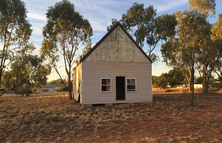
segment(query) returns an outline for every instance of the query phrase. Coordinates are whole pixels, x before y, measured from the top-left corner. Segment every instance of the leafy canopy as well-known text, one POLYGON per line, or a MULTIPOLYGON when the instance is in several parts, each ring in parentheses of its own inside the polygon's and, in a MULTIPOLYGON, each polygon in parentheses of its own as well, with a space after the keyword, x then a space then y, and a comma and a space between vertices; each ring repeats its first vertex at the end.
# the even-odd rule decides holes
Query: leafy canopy
POLYGON ((165 62, 172 66, 186 66, 192 67, 193 64, 197 62, 198 57, 201 52, 201 49, 208 43, 205 43, 206 39, 211 32, 210 29, 210 24, 204 19, 203 15, 195 11, 186 11, 186 10, 182 12, 181 11, 174 13, 177 15, 178 25, 176 33, 177 31, 177 37, 171 37, 171 39, 167 42, 163 44, 162 43, 162 47, 161 51, 164 58, 165 62))
MULTIPOLYGON (((157 57, 153 52, 157 45, 161 40, 167 41, 168 37, 173 36, 175 33, 175 27, 177 23, 175 15, 168 15, 168 14, 156 17, 156 8, 155 10, 151 4, 148 8, 144 8, 144 4, 140 4, 134 3, 127 11, 127 13, 122 15, 122 17, 119 21, 128 32, 132 34, 131 35, 135 37, 135 40, 138 44, 139 45, 145 49, 148 55, 153 61, 157 60, 157 57)), ((119 20, 114 19, 112 19, 112 24, 107 27, 108 32, 118 21, 119 20)))
POLYGON ((215 16, 216 13, 215 10, 216 5, 215 0, 189 0, 190 8, 192 10, 197 11, 202 14, 206 16, 207 17, 211 16, 215 16))
POLYGON ((9 64, 10 64, 16 55, 17 54, 22 54, 28 51, 31 51, 35 49, 35 48, 32 44, 28 44, 28 41, 30 37, 32 32, 31 25, 26 19, 27 17, 27 10, 26 10, 24 2, 23 2, 19 0, 1 0, 0 3, 0 39, 2 43, 3 41, 3 46, 0 50, 0 84, 1 82, 3 72, 8 65, 9 64))
POLYGON ((178 67, 184 70, 184 71, 188 71, 186 76, 188 81, 189 81, 190 89, 192 91, 191 100, 191 105, 193 105, 194 93, 194 76, 196 64, 200 58, 201 54, 205 54, 202 52, 206 45, 208 44, 207 39, 211 33, 211 27, 209 23, 205 19, 204 15, 196 11, 188 11, 186 10, 182 12, 181 11, 174 13, 177 17, 178 24, 177 29, 177 37, 172 37, 166 43, 162 44, 162 47, 161 52, 164 58, 165 62, 172 66, 178 67))
POLYGON ((63 84, 64 81, 66 84, 66 80, 65 79, 61 80, 59 77, 59 79, 53 80, 48 83, 51 84, 63 84))
POLYGON ((218 19, 213 25, 212 28, 212 33, 211 38, 213 43, 212 45, 214 50, 213 51, 214 58, 215 62, 211 63, 211 65, 210 65, 214 70, 214 71, 218 76, 219 79, 222 83, 222 47, 221 49, 222 41, 222 14, 219 14, 218 19))
MULTIPOLYGON (((61 80, 62 78, 57 68, 57 64, 55 64, 59 61, 60 57, 62 57, 65 64, 65 70, 67 74, 68 78, 68 85, 69 89, 70 99, 72 98, 71 91, 71 77, 72 67, 76 60, 76 51, 77 51, 81 48, 82 48, 90 42, 90 36, 92 36, 92 29, 90 24, 88 20, 83 18, 83 16, 79 14, 79 13, 75 11, 74 6, 70 1, 66 0, 62 0, 62 1, 57 3, 53 6, 49 7, 49 8, 46 14, 47 20, 47 24, 44 26, 43 30, 43 34, 44 38, 41 49, 41 53, 43 57, 47 59, 50 63, 50 64, 54 69, 60 77, 61 80)), ((65 86, 67 85, 63 82, 65 86)))
POLYGON ((13 62, 10 66, 10 70, 9 71, 5 71, 3 75, 3 85, 6 89, 19 90, 23 91, 24 92, 28 90, 29 89, 37 88, 41 88, 47 81, 47 76, 50 74, 51 70, 50 66, 48 65, 43 64, 43 62, 40 57, 39 57, 36 55, 28 55, 26 54, 21 57, 17 58, 17 60, 13 62))

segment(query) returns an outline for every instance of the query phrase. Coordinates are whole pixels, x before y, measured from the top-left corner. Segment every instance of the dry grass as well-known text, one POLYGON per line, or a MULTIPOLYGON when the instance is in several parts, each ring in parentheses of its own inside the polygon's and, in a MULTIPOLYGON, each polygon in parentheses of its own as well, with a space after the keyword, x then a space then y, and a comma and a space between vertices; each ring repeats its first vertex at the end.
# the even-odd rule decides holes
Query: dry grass
POLYGON ((200 94, 195 94, 195 105, 192 107, 189 106, 189 93, 173 94, 154 94, 154 100, 152 103, 132 104, 130 105, 130 109, 122 109, 120 105, 115 105, 111 107, 98 106, 90 108, 83 108, 73 101, 69 101, 66 93, 63 95, 54 95, 50 94, 44 95, 32 95, 29 97, 11 97, 9 96, 0 98, 0 141, 3 142, 108 142, 191 142, 222 142, 222 93, 200 94))

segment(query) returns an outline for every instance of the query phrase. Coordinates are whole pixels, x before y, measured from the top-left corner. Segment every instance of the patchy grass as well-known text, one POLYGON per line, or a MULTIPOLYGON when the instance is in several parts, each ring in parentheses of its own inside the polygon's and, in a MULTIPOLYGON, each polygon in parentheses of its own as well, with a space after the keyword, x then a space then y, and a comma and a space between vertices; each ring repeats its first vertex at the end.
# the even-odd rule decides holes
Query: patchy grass
POLYGON ((154 94, 154 101, 151 103, 131 104, 129 109, 122 109, 120 105, 115 105, 111 107, 97 106, 90 108, 83 108, 73 101, 69 101, 67 94, 63 95, 55 95, 51 94, 45 95, 32 95, 29 97, 23 97, 19 96, 13 97, 8 96, 0 98, 0 138, 1 142, 85 142, 167 142, 222 142, 222 94, 220 93, 200 94, 202 93, 195 94, 195 105, 190 108, 189 93, 169 94, 154 94))

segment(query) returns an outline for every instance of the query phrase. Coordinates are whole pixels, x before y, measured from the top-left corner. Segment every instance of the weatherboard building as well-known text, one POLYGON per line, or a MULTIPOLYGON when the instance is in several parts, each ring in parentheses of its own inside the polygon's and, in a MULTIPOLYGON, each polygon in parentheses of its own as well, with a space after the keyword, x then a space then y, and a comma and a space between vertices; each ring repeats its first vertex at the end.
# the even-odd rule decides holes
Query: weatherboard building
POLYGON ((103 104, 124 103, 152 102, 152 62, 145 52, 144 52, 122 26, 119 22, 86 54, 80 62, 73 70, 73 95, 75 100, 80 102, 83 105, 103 104))

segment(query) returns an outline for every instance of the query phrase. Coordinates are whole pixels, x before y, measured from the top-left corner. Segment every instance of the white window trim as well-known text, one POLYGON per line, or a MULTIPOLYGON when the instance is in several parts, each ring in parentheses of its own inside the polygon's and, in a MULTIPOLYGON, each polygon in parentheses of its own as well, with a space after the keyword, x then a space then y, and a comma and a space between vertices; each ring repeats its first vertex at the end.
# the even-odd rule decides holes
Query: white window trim
POLYGON ((112 92, 112 79, 110 78, 102 77, 104 78, 100 78, 100 92, 112 92), (102 79, 110 79, 110 91, 102 91, 102 79))
POLYGON ((137 79, 133 77, 128 77, 130 78, 126 78, 126 92, 137 92, 137 79), (128 83, 127 84, 127 79, 135 79, 135 91, 128 91, 127 87, 128 83))

